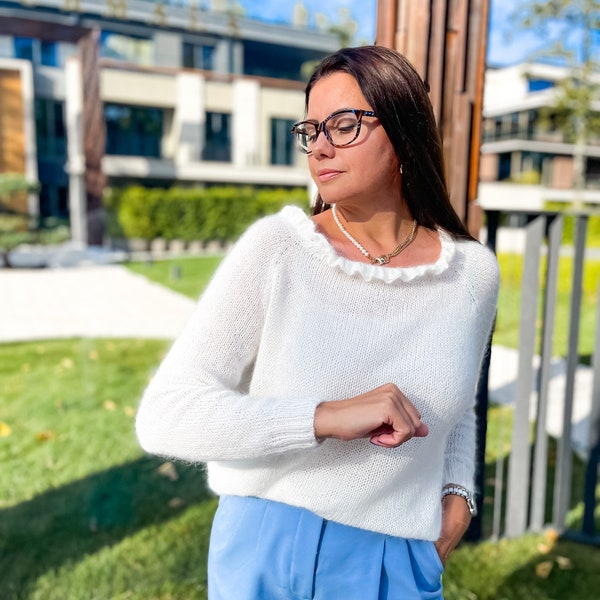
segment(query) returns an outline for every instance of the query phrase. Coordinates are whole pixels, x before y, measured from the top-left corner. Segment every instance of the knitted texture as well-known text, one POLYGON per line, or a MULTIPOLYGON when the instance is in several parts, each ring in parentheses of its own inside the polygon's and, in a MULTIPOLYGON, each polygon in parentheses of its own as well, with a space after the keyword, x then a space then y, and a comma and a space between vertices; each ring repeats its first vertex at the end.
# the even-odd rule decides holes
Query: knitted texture
POLYGON ((488 249, 473 241, 456 241, 440 230, 441 253, 436 263, 404 268, 372 265, 341 258, 300 209, 286 206, 279 214, 261 219, 249 229, 223 261, 201 299, 192 318, 163 361, 144 394, 137 417, 137 432, 141 445, 148 452, 196 463, 207 461, 209 485, 215 493, 262 497, 306 508, 329 520, 396 536, 436 540, 441 526, 441 489, 447 482, 473 489, 475 421, 473 407, 481 361, 495 315, 499 277, 496 259, 488 249), (394 449, 379 448, 365 439, 348 442, 314 439, 314 409, 320 402, 352 397, 389 382, 395 383, 419 410, 430 431, 426 438, 414 438, 394 449))

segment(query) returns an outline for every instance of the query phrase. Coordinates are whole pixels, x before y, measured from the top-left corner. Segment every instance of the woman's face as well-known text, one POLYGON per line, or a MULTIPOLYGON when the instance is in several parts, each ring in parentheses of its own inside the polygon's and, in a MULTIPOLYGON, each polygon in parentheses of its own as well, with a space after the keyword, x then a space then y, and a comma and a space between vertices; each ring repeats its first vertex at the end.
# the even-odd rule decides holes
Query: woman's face
MULTIPOLYGON (((320 133, 317 138, 311 145, 308 161, 311 174, 324 201, 331 204, 362 204, 368 202, 375 206, 381 203, 398 205, 401 195, 399 164, 392 145, 382 126, 376 117, 363 116, 359 137, 348 146, 338 147, 331 145, 324 134, 320 133)), ((355 109, 372 110, 356 81, 351 75, 341 72, 332 74, 317 81, 310 92, 306 119, 321 122, 333 113, 342 109, 355 109)))

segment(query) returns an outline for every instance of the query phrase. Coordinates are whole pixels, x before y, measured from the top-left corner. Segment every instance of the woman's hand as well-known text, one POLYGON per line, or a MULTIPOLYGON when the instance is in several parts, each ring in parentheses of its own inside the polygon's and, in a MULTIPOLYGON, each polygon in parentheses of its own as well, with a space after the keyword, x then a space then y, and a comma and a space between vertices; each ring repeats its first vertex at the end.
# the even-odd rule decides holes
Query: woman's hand
POLYGON ((436 549, 444 566, 448 556, 458 544, 469 526, 471 519, 471 515, 467 503, 464 498, 456 495, 448 494, 442 499, 442 526, 440 536, 435 543, 436 549))
POLYGON ((389 383, 358 396, 343 400, 324 402, 317 406, 314 420, 315 434, 317 438, 334 438, 346 441, 368 437, 373 444, 388 448, 396 447, 415 437, 425 437, 428 433, 428 426, 421 421, 421 415, 415 407, 394 384, 389 383))

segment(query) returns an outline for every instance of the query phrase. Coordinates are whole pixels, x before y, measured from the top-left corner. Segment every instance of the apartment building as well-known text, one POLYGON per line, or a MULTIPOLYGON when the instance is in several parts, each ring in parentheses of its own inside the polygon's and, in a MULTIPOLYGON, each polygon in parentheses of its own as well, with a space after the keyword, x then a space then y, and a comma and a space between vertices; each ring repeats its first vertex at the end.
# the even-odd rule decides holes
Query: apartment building
POLYGON ((99 31, 99 87, 106 137, 101 166, 108 186, 136 183, 151 186, 167 186, 177 183, 202 184, 249 184, 263 186, 301 186, 309 184, 304 157, 295 151, 289 130, 292 123, 304 114, 303 80, 306 66, 340 47, 338 36, 307 28, 300 17, 291 25, 268 24, 245 18, 221 0, 201 5, 195 0, 0 0, 0 172, 20 172, 40 184, 39 194, 30 194, 25 208, 34 215, 67 217, 81 192, 82 75, 77 69, 77 35, 82 29, 99 31))
MULTIPOLYGON (((479 203, 487 209, 524 210, 542 210, 547 202, 573 203, 575 196, 574 185, 574 157, 577 150, 574 141, 567 138, 559 128, 552 125, 552 115, 540 116, 556 104, 557 83, 567 75, 566 68, 552 65, 525 63, 503 68, 489 68, 486 73, 483 118, 479 194, 479 203)), ((582 203, 590 205, 600 204, 600 135, 589 138, 583 150, 586 158, 585 187, 578 198, 582 203)))

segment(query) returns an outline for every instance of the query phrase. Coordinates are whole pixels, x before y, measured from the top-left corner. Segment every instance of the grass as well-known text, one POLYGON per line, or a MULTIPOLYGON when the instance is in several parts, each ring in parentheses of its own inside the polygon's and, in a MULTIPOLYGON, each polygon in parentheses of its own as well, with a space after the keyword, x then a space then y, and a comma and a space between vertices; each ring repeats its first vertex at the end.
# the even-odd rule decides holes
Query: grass
POLYGON ((222 259, 222 256, 207 256, 205 257, 181 258, 145 263, 136 262, 128 263, 128 268, 134 272, 143 275, 153 281, 169 287, 174 290, 187 296, 196 299, 204 288, 215 270, 222 259))
MULTIPOLYGON (((206 557, 209 528, 216 502, 206 487, 203 469, 189 465, 173 465, 142 454, 133 432, 133 414, 140 394, 168 345, 163 341, 113 340, 85 340, 0 344, 0 462, 3 468, 0 490, 0 598, 8 600, 33 599, 104 600, 108 599, 181 600, 206 598, 206 557)), ((444 578, 447 600, 521 599, 552 600, 597 600, 600 596, 600 551, 548 535, 527 535, 517 539, 461 545, 448 562, 444 578)), ((216 257, 136 265, 130 267, 159 283, 175 288, 195 299, 219 261, 216 257), (179 267, 180 278, 173 278, 173 264, 179 267)), ((491 508, 495 460, 505 461, 509 451, 512 411, 506 407, 491 407, 488 429, 486 508, 491 508)), ((491 532, 490 510, 485 510, 485 532, 491 532)), ((580 506, 575 495, 572 519, 578 519, 580 506)), ((581 475, 582 464, 575 462, 575 480, 581 475)))
POLYGON ((0 420, 4 425, 0 439, 0 462, 2 466, 2 485, 0 489, 0 598, 113 598, 124 592, 124 597, 167 598, 171 570, 178 587, 186 583, 201 589, 206 539, 214 502, 206 488, 202 468, 182 465, 163 467, 163 461, 142 455, 133 431, 133 418, 138 398, 151 373, 165 351, 165 341, 109 340, 65 340, 0 345, 0 420), (191 530, 188 539, 182 533, 187 529, 191 530))
MULTIPOLYGON (((498 315, 494 335, 494 344, 514 348, 518 346, 522 268, 522 256, 517 254, 498 254, 501 273, 501 283, 498 308, 498 315)), ((600 277, 600 261, 587 259, 585 263, 582 290, 581 318, 579 330, 579 354, 587 363, 593 352, 596 315, 596 307, 600 277)), ((568 328, 573 270, 573 260, 569 257, 561 257, 559 261, 558 288, 558 298, 553 345, 553 354, 557 356, 565 356, 567 352, 569 332, 568 328)), ((540 278, 542 278, 547 264, 544 258, 540 265, 540 278)), ((538 315, 542 316, 542 304, 540 299, 538 315)), ((540 322, 538 320, 538 340, 540 322)))
POLYGON ((600 596, 600 551, 584 545, 558 540, 552 535, 526 535, 516 539, 503 539, 498 542, 485 542, 477 544, 464 544, 452 554, 447 564, 444 576, 445 598, 450 600, 597 600, 600 596))

